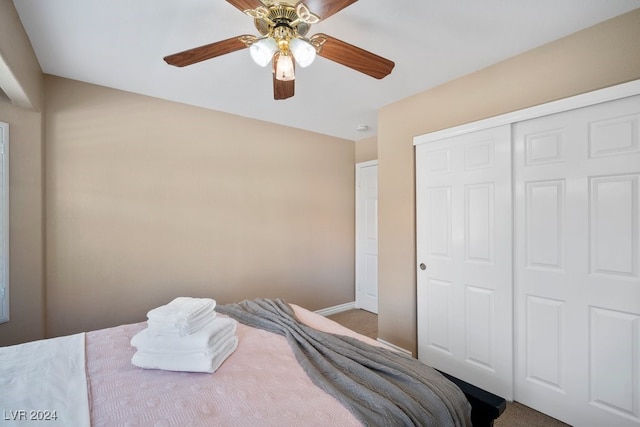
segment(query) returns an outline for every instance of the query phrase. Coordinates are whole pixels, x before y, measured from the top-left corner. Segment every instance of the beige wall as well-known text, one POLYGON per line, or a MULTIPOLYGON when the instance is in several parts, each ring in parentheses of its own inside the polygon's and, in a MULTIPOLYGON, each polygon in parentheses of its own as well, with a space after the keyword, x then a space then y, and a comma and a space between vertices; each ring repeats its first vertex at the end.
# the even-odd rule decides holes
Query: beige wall
POLYGON ((373 136, 368 138, 362 139, 355 142, 355 162, 357 163, 375 160, 378 158, 377 147, 377 136, 373 136))
POLYGON ((482 70, 388 106, 379 111, 378 136, 379 181, 379 335, 383 339, 415 352, 416 348, 416 295, 414 150, 411 142, 414 136, 539 104, 640 78, 640 9, 634 11, 482 70))
POLYGON ((0 121, 8 123, 10 137, 9 164, 10 222, 9 227, 10 249, 10 321, 0 324, 0 346, 16 344, 21 342, 43 338, 45 334, 45 322, 43 204, 43 149, 42 114, 33 110, 42 108, 42 74, 28 39, 11 0, 0 0, 0 88, 8 94, 13 105, 4 96, 0 101, 0 121), (30 108, 22 109, 20 105, 30 108))
POLYGON ((52 336, 142 320, 149 309, 180 295, 213 297, 222 303, 257 297, 279 297, 315 310, 354 301, 354 142, 51 76, 45 76, 45 129, 47 141, 46 173, 47 333, 52 336))

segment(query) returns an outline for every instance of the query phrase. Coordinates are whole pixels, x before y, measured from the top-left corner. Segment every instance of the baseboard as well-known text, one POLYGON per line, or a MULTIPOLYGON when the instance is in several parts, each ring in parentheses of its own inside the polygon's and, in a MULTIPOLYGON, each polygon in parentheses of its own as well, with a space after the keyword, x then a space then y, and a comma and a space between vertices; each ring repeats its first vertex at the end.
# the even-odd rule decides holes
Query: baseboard
POLYGON ((339 313, 345 311, 350 310, 355 308, 355 301, 347 303, 346 303, 339 305, 318 310, 314 312, 318 314, 326 317, 327 316, 339 313))
MULTIPOLYGON (((355 301, 343 304, 314 311, 315 313, 326 317, 335 314, 356 308, 355 305, 355 301)), ((386 341, 380 338, 377 338, 377 341, 395 350, 413 357, 412 352, 408 350, 386 341)))
POLYGON ((413 357, 412 352, 396 345, 388 342, 380 338, 377 338, 377 341, 383 344, 392 348, 397 351, 401 352, 413 357))

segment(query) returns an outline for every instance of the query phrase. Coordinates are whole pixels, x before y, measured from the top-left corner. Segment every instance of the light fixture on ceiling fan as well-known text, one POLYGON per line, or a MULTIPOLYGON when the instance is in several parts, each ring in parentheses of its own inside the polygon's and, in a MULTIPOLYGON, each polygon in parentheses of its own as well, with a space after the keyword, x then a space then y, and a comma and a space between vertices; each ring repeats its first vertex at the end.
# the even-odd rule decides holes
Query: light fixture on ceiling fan
POLYGON ((305 4, 301 1, 294 6, 288 3, 269 0, 226 0, 254 19, 254 24, 261 36, 244 35, 183 51, 163 58, 168 64, 182 67, 249 47, 250 54, 255 63, 263 67, 272 62, 274 93, 274 99, 285 99, 294 96, 295 63, 304 68, 310 65, 318 55, 378 79, 383 78, 391 72, 395 64, 391 61, 352 45, 324 34, 316 34, 309 38, 305 37, 311 25, 336 13, 358 0, 307 0, 305 4))

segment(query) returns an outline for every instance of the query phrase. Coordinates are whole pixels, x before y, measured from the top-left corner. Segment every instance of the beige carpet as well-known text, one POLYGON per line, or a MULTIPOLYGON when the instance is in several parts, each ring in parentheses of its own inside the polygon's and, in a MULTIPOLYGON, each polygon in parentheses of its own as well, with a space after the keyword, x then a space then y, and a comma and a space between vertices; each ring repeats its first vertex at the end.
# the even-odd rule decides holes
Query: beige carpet
MULTIPOLYGON (((564 423, 516 402, 507 403, 507 408, 503 414, 494 422, 494 427, 565 427, 569 425, 564 423)), ((378 324, 377 315, 360 309, 354 309, 332 315, 327 317, 363 335, 376 339, 378 334, 378 324)))
POLYGON ((378 334, 378 320, 376 314, 364 310, 356 309, 341 312, 327 317, 328 318, 361 334, 377 340, 378 334))

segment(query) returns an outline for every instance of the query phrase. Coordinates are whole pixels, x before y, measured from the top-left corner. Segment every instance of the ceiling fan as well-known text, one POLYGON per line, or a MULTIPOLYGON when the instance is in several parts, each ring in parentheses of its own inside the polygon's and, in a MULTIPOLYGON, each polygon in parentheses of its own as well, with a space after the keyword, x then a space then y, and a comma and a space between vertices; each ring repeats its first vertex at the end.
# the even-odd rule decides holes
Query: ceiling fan
POLYGON ((357 1, 358 0, 307 0, 291 4, 287 1, 259 0, 226 0, 232 5, 254 19, 254 24, 261 36, 243 35, 190 49, 164 57, 165 62, 171 65, 182 67, 243 49, 249 48, 251 56, 257 64, 264 67, 272 63, 274 99, 278 100, 292 97, 295 92, 295 61, 301 68, 311 64, 317 55, 338 63, 378 79, 385 77, 393 70, 394 62, 325 34, 319 33, 306 38, 311 25, 325 19, 357 1))

